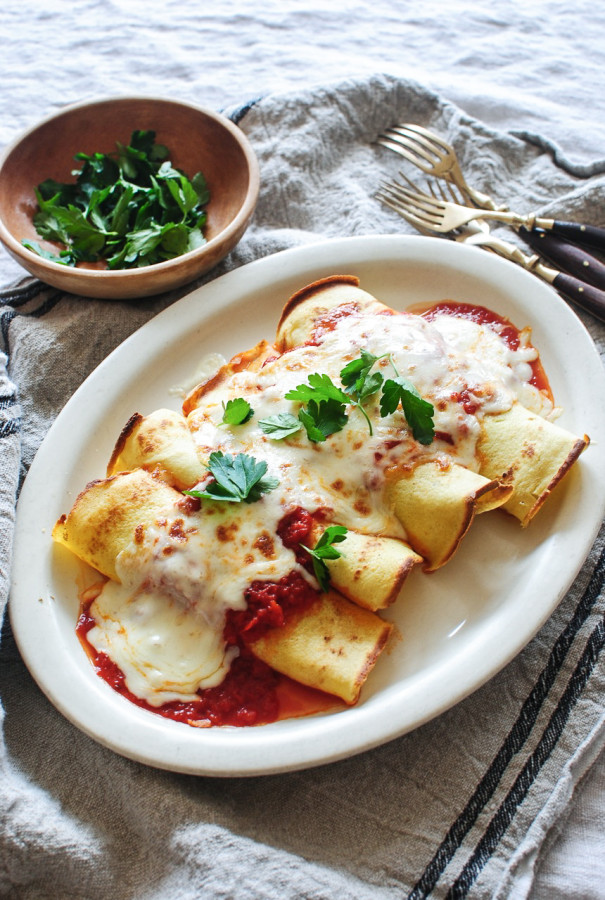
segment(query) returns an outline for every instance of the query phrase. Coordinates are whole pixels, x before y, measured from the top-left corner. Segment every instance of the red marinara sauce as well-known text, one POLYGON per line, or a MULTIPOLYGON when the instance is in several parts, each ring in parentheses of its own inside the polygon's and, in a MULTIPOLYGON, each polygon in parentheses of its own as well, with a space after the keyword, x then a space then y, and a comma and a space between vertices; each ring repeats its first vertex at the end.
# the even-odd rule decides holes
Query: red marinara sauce
MULTIPOLYGON (((156 708, 130 692, 126 686, 124 674, 106 654, 97 652, 86 637, 96 623, 88 610, 94 598, 83 601, 76 629, 76 633, 99 675, 117 692, 136 705, 167 718, 198 727, 218 725, 245 726, 267 724, 278 719, 311 714, 337 706, 336 699, 324 693, 297 683, 273 670, 254 656, 248 645, 269 629, 283 627, 291 614, 310 607, 320 596, 298 572, 293 571, 277 582, 254 581, 245 592, 247 606, 243 611, 229 610, 224 633, 226 644, 239 646, 239 656, 234 659, 221 685, 199 691, 196 699, 189 702, 173 701, 156 708)), ((314 521, 306 510, 297 508, 285 515, 278 526, 278 533, 284 545, 295 552, 298 560, 306 563, 308 557, 299 545, 308 542, 314 521)))
MULTIPOLYGON (((423 318, 430 321, 442 314, 465 318, 484 326, 490 327, 503 339, 512 351, 519 349, 521 331, 506 318, 501 316, 485 307, 472 304, 453 301, 442 301, 418 312, 423 318)), ((545 393, 552 402, 553 397, 547 377, 539 358, 529 363, 532 370, 532 375, 530 382, 535 388, 545 393)))

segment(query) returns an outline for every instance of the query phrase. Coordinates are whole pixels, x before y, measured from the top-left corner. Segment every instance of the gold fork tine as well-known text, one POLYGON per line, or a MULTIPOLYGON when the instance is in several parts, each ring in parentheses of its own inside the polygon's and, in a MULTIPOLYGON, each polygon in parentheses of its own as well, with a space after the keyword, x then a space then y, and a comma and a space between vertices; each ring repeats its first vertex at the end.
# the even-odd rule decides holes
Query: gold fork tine
POLYGON ((426 147, 433 149, 433 152, 437 153, 436 147, 446 155, 451 155, 452 151, 451 145, 443 139, 423 126, 410 123, 404 123, 406 124, 393 126, 393 130, 403 133, 412 133, 418 136, 418 138, 423 140, 426 147))
POLYGON ((393 203, 398 204, 401 211, 405 211, 409 216, 414 218, 414 223, 421 223, 424 227, 440 231, 446 209, 446 203, 433 195, 422 192, 415 184, 402 173, 400 173, 410 187, 396 181, 381 183, 383 193, 391 199, 393 203))
POLYGON ((515 228, 523 226, 530 230, 537 228, 548 228, 551 220, 538 218, 534 215, 523 216, 510 212, 472 208, 448 201, 441 200, 429 193, 420 191, 409 178, 403 176, 412 189, 396 181, 382 184, 383 192, 401 207, 400 213, 407 212, 408 222, 412 216, 415 223, 421 223, 424 227, 440 233, 448 233, 478 219, 492 219, 511 225, 515 228))
POLYGON ((506 207, 499 206, 487 195, 472 188, 465 180, 454 148, 440 137, 424 127, 407 123, 388 128, 376 139, 378 143, 398 153, 425 173, 446 180, 457 187, 464 203, 487 209, 501 210, 506 207))
POLYGON ((381 182, 382 189, 403 201, 407 201, 409 205, 417 207, 426 211, 433 211, 434 207, 440 202, 436 197, 422 193, 415 189, 411 189, 396 181, 390 182, 381 182))
POLYGON ((410 126, 395 126, 379 136, 378 142, 397 152, 428 175, 446 178, 450 177, 452 170, 457 163, 451 154, 442 152, 414 131, 408 130, 410 126))
POLYGON ((439 159, 425 151, 421 146, 414 141, 397 134, 393 131, 388 131, 378 137, 378 142, 384 146, 386 146, 398 153, 427 174, 445 176, 445 171, 442 171, 439 159))
POLYGON ((379 190, 376 194, 376 198, 382 202, 385 206, 389 207, 416 229, 423 234, 428 235, 434 234, 433 230, 424 226, 418 219, 407 211, 407 208, 403 207, 400 202, 395 199, 390 195, 379 190))

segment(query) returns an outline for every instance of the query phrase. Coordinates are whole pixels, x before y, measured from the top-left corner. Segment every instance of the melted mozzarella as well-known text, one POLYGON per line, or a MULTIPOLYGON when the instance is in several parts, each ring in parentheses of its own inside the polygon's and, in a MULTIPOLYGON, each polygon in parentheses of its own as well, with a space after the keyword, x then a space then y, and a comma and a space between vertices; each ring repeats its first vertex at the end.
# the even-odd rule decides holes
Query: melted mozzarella
POLYGON ((192 700, 199 689, 219 685, 227 672, 235 650, 225 651, 223 636, 227 609, 245 609, 244 591, 255 580, 277 581, 295 568, 309 577, 276 535, 277 524, 284 513, 279 502, 269 503, 262 498, 257 504, 238 504, 237 513, 211 505, 186 516, 168 519, 162 525, 148 526, 138 540, 119 554, 115 565, 122 584, 107 583, 89 610, 96 623, 87 636, 96 651, 106 653, 124 674, 126 685, 131 692, 156 707, 173 700, 192 700))
POLYGON ((441 455, 475 471, 478 467, 476 452, 483 413, 506 412, 517 398, 534 411, 544 413, 548 400, 529 383, 532 373, 530 363, 537 355, 533 347, 523 344, 514 352, 493 329, 465 319, 446 315, 438 316, 433 323, 412 314, 390 315, 371 314, 342 317, 337 328, 323 336, 320 346, 300 346, 265 364, 259 372, 241 371, 203 397, 201 407, 190 415, 189 422, 199 451, 206 456, 215 449, 234 454, 244 452, 267 461, 269 472, 280 479, 279 495, 287 505, 300 505, 312 512, 328 506, 333 519, 354 530, 405 537, 398 521, 382 503, 380 490, 386 469, 441 455), (311 443, 303 430, 281 442, 265 436, 258 422, 284 411, 296 415, 301 405, 284 399, 288 391, 307 381, 310 373, 326 374, 339 386, 341 369, 364 349, 381 358, 375 365, 386 381, 397 373, 412 382, 422 397, 434 404, 434 421, 437 438, 429 447, 420 446, 411 435, 402 412, 381 418, 378 393, 363 406, 372 423, 372 436, 364 416, 352 406, 348 408, 349 421, 343 430, 331 435, 325 443, 311 443), (255 412, 247 424, 228 429, 220 425, 227 400, 244 396, 255 412), (475 413, 466 412, 460 400, 462 393, 478 407, 475 413))
POLYGON ((526 339, 515 352, 489 327, 445 314, 430 322, 414 315, 370 315, 342 317, 335 330, 324 335, 320 346, 300 346, 265 364, 259 372, 240 371, 202 396, 202 405, 188 417, 200 455, 207 458, 214 449, 233 454, 245 453, 267 462, 268 472, 279 480, 279 486, 254 503, 203 503, 200 511, 149 527, 116 561, 122 585, 108 585, 90 608, 97 626, 88 633, 93 647, 108 654, 124 672, 129 690, 156 706, 170 699, 191 699, 198 689, 220 683, 229 667, 232 651, 226 654, 222 634, 228 609, 244 609, 246 588, 255 580, 276 581, 295 569, 312 581, 277 535, 277 525, 286 511, 300 505, 312 513, 328 507, 331 519, 357 531, 406 537, 401 525, 381 500, 385 469, 440 455, 477 471, 476 444, 480 435, 482 414, 507 411, 517 399, 537 413, 548 414, 548 400, 531 385, 531 362, 537 355, 526 339), (411 435, 402 412, 381 418, 378 393, 363 406, 372 423, 372 434, 360 410, 348 406, 348 425, 322 443, 312 443, 303 430, 282 441, 265 436, 258 422, 279 413, 297 414, 301 404, 285 400, 288 391, 307 381, 310 373, 326 374, 339 386, 341 369, 364 349, 381 358, 375 365, 386 380, 397 373, 412 382, 422 397, 434 404, 436 439, 427 447, 419 445, 411 435), (244 396, 255 413, 245 425, 226 427, 221 424, 226 401, 244 396), (473 401, 467 408, 477 407, 475 414, 464 411, 461 394, 473 401))
POLYGON ((222 631, 208 627, 205 621, 173 599, 162 593, 143 591, 133 594, 121 584, 108 582, 89 610, 97 625, 88 632, 88 639, 95 649, 108 655, 124 674, 126 686, 136 696, 156 707, 175 700, 186 701, 195 700, 197 690, 221 684, 228 669, 236 648, 225 652, 222 631))
POLYGON ((440 314, 433 319, 432 323, 458 358, 460 377, 465 379, 469 389, 481 402, 481 413, 498 413, 510 408, 513 399, 517 399, 524 406, 537 414, 546 415, 552 411, 552 401, 531 383, 533 372, 530 364, 538 359, 538 351, 529 343, 530 335, 528 330, 521 331, 519 349, 513 350, 492 328, 484 326, 463 317, 440 314))

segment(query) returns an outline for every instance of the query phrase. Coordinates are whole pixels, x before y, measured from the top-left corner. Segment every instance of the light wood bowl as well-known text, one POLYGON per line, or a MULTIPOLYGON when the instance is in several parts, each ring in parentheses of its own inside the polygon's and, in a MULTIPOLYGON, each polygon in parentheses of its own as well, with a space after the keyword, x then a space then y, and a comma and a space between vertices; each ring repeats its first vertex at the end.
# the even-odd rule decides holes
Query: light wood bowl
POLYGON ((0 162, 0 239, 8 251, 27 271, 47 284, 81 296, 120 300, 153 295, 187 284, 211 269, 230 252, 244 234, 255 208, 259 190, 259 168, 253 149, 242 131, 229 120, 218 113, 177 101, 143 97, 118 97, 70 106, 30 129, 7 149, 0 162), (79 264, 74 268, 43 259, 22 245, 22 239, 34 240, 56 253, 57 247, 41 240, 32 222, 37 205, 34 188, 48 177, 63 182, 75 180, 71 173, 78 165, 73 158, 76 153, 113 152, 117 142, 128 143, 134 129, 156 131, 156 141, 168 147, 173 164, 191 177, 200 170, 208 182, 211 198, 207 208, 206 244, 175 259, 136 269, 109 271, 101 264, 79 264))

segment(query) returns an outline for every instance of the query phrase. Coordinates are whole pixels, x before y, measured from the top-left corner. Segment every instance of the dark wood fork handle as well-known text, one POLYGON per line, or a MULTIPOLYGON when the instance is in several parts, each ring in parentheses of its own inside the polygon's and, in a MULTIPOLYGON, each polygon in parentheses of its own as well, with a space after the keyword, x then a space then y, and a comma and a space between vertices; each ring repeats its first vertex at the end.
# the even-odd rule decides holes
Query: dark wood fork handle
POLYGON ((551 232, 538 229, 530 231, 522 227, 519 231, 520 237, 538 254, 556 266, 583 281, 605 290, 605 264, 592 254, 565 239, 556 236, 551 232))

